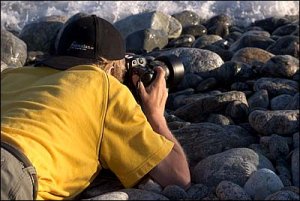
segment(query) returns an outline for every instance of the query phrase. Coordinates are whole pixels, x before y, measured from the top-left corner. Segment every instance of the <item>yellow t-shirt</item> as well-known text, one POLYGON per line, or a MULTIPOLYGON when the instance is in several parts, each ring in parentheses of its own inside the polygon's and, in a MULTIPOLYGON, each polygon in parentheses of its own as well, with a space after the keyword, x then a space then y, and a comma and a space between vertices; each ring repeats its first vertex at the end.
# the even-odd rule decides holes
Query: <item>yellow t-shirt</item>
POLYGON ((26 67, 4 70, 1 74, 1 139, 13 145, 22 150, 36 168, 39 186, 37 199, 56 200, 73 198, 83 191, 92 181, 102 168, 109 168, 116 174, 125 187, 131 187, 135 184, 164 158, 168 155, 174 144, 162 136, 154 132, 136 101, 126 86, 122 85, 118 80, 98 68, 91 66, 76 66, 67 70, 63 71, 45 67, 26 67))

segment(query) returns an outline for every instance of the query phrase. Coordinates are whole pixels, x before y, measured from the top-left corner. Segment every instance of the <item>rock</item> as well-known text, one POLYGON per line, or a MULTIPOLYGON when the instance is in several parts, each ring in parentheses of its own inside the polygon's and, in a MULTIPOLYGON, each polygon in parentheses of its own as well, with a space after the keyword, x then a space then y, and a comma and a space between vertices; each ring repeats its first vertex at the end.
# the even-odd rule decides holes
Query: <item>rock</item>
POLYGON ((284 94, 277 96, 272 99, 271 100, 271 110, 285 110, 285 109, 290 102, 292 101, 293 97, 293 96, 287 94, 284 94))
POLYGON ((168 37, 167 33, 161 30, 155 30, 150 28, 142 30, 138 31, 137 31, 130 34, 126 37, 126 50, 127 52, 131 52, 137 54, 147 53, 152 51, 155 49, 161 49, 167 45, 168 43, 168 37))
POLYGON ((107 193, 97 196, 93 197, 87 200, 167 200, 169 199, 160 194, 157 194, 152 192, 139 189, 130 188, 128 189, 124 189, 112 192, 107 193))
POLYGON ((191 103, 185 105, 179 108, 174 111, 174 115, 178 116, 178 117, 190 122, 199 122, 203 120, 206 116, 208 114, 214 112, 219 112, 225 109, 230 102, 236 101, 240 101, 240 104, 244 104, 246 108, 248 105, 245 94, 243 92, 235 91, 231 91, 229 92, 225 92, 220 94, 207 96, 201 98, 201 97, 197 100, 194 99, 191 103))
POLYGON ((288 24, 289 22, 286 18, 272 17, 268 17, 268 18, 257 20, 253 23, 252 22, 252 26, 255 26, 260 27, 264 30, 269 31, 267 32, 271 33, 276 29, 281 26, 288 24))
POLYGON ((230 51, 235 52, 243 48, 248 47, 252 47, 259 48, 265 50, 271 45, 275 43, 276 42, 269 37, 269 36, 254 35, 248 34, 243 34, 240 38, 231 45, 229 49, 230 51))
POLYGON ((192 11, 188 10, 184 10, 184 11, 177 13, 176 13, 171 16, 178 20, 181 24, 183 28, 194 25, 199 25, 201 21, 201 19, 199 15, 192 11))
POLYGON ((206 23, 204 25, 208 28, 215 26, 217 24, 223 24, 229 26, 230 26, 234 23, 233 22, 230 16, 225 14, 218 14, 220 15, 216 15, 208 19, 206 23))
POLYGON ((257 91, 262 89, 266 89, 268 92, 269 96, 273 98, 274 97, 283 94, 293 95, 294 96, 298 91, 299 93, 299 83, 295 81, 287 79, 277 78, 266 78, 264 77, 259 79, 255 82, 253 87, 254 91, 257 91))
POLYGON ((264 89, 261 90, 257 91, 254 94, 248 98, 249 110, 252 111, 256 110, 257 109, 261 110, 262 109, 267 109, 269 105, 269 100, 268 91, 264 89))
POLYGON ((223 181, 219 183, 216 189, 216 194, 220 200, 252 200, 249 195, 245 192, 243 188, 236 184, 230 181, 223 181))
POLYGON ((196 88, 198 85, 203 79, 201 76, 195 73, 185 73, 185 74, 182 81, 178 84, 177 88, 180 89, 196 88))
POLYGON ((254 68, 259 68, 265 64, 268 60, 274 56, 273 54, 265 50, 259 48, 253 47, 246 47, 241 49, 240 49, 236 52, 234 54, 231 60, 232 61, 239 62, 243 62, 247 64, 256 67, 254 68))
POLYGON ((2 63, 4 63, 7 65, 6 67, 13 67, 15 68, 24 66, 27 56, 27 46, 25 42, 15 36, 11 33, 1 28, 1 71, 6 68, 4 66, 2 68, 2 63))
POLYGON ((166 47, 174 47, 172 48, 181 47, 191 47, 194 41, 195 41, 195 37, 192 35, 188 34, 184 34, 179 37, 174 39, 173 39, 169 41, 166 47))
POLYGON ((275 134, 272 134, 269 140, 269 147, 270 153, 273 159, 284 158, 289 154, 289 147, 286 139, 285 138, 275 134))
POLYGON ((209 194, 209 188, 206 186, 202 184, 193 184, 187 191, 187 199, 196 200, 200 200, 209 194))
POLYGON ((230 181, 241 186, 245 184, 252 172, 263 168, 267 168, 273 171, 275 171, 273 166, 271 162, 266 158, 250 149, 246 148, 234 148, 223 152, 209 156, 199 162, 195 167, 192 173, 192 178, 195 183, 202 183, 210 187, 212 186, 216 187, 221 181, 225 180, 230 181))
POLYGON ((159 184, 155 182, 151 179, 148 179, 144 182, 139 184, 138 187, 138 188, 142 190, 149 191, 160 194, 162 192, 162 188, 159 184))
POLYGON ((8 68, 7 64, 5 63, 1 60, 1 73, 4 69, 8 68))
POLYGON ((292 184, 291 180, 292 178, 290 170, 289 172, 289 167, 286 161, 282 159, 278 160, 277 161, 276 168, 277 174, 281 180, 284 186, 291 186, 292 184))
POLYGON ((236 91, 245 91, 250 90, 250 88, 248 84, 243 82, 237 82, 233 83, 230 87, 231 90, 236 91))
POLYGON ((299 58, 299 38, 298 36, 288 35, 280 38, 273 44, 268 47, 267 50, 268 51, 273 54, 276 55, 290 55, 294 57, 299 58))
POLYGON ((283 184, 278 176, 271 170, 266 168, 262 168, 252 173, 247 181, 244 186, 244 189, 253 199, 258 200, 262 200, 266 198, 269 195, 283 188, 283 184))
POLYGON ((293 147, 294 149, 299 148, 299 132, 295 133, 293 135, 293 147))
POLYGON ((176 130, 190 125, 192 123, 187 122, 175 121, 168 123, 168 126, 170 130, 176 130))
POLYGON ((163 195, 172 200, 178 200, 187 198, 187 194, 184 189, 183 189, 180 187, 176 185, 169 185, 165 187, 162 192, 163 195))
POLYGON ((235 100, 237 101, 233 101, 228 104, 225 110, 225 114, 230 117, 235 121, 239 121, 239 122, 243 121, 248 118, 249 109, 248 105, 244 104, 243 102, 239 101, 235 100))
POLYGON ((222 41, 223 40, 222 37, 221 37, 217 35, 209 34, 211 35, 204 35, 200 37, 198 37, 195 41, 192 46, 194 48, 200 48, 198 49, 205 47, 205 46, 213 44, 219 41, 222 41))
POLYGON ((259 133, 263 135, 270 135, 274 133, 276 133, 280 135, 291 135, 299 130, 299 110, 285 110, 269 111, 255 110, 249 114, 249 122, 254 129, 259 133))
POLYGON ((292 56, 288 55, 277 55, 271 58, 262 66, 261 71, 262 74, 269 77, 277 77, 288 78, 292 78, 299 69, 299 60, 296 58, 292 56))
POLYGON ((212 123, 222 125, 231 125, 235 123, 229 118, 221 114, 216 114, 213 113, 209 114, 209 115, 206 121, 212 123))
POLYGON ((299 164, 299 148, 296 148, 293 152, 291 162, 291 167, 292 175, 293 185, 299 187, 299 167, 300 169, 299 164))
POLYGON ((299 195, 291 191, 287 190, 282 190, 278 191, 272 194, 268 195, 265 199, 266 200, 299 200, 299 195))
POLYGON ((60 22, 61 18, 44 18, 39 21, 30 23, 25 25, 21 32, 19 36, 27 45, 27 50, 30 51, 41 51, 46 53, 53 54, 55 53, 55 41, 58 34, 58 33, 63 26, 65 21, 61 21, 60 22))
MULTIPOLYGON (((114 25, 121 33, 123 37, 124 38, 125 38, 130 34, 136 31, 142 30, 150 28, 154 30, 161 30, 169 34, 169 38, 177 38, 173 35, 176 33, 171 33, 170 30, 176 30, 180 29, 181 34, 182 28, 180 23, 177 24, 181 27, 175 28, 173 23, 172 27, 171 24, 171 16, 158 11, 154 11, 152 12, 148 12, 132 15, 125 18, 114 23, 114 25)), ((173 22, 177 19, 173 19, 172 22, 173 22)), ((179 37, 180 33, 178 36, 178 32, 176 36, 179 37)))
POLYGON ((183 28, 182 33, 183 34, 187 34, 192 35, 196 38, 200 37, 207 34, 207 30, 206 27, 200 24, 198 25, 191 25, 183 28))
POLYGON ((246 147, 255 142, 256 141, 255 137, 251 135, 248 131, 239 126, 233 125, 219 125, 211 123, 195 123, 177 130, 173 131, 173 133, 176 138, 180 143, 185 151, 188 158, 191 166, 203 159, 211 155, 216 154, 228 149, 239 147, 246 147), (210 146, 213 144, 215 146, 210 146))
POLYGON ((210 90, 214 88, 217 84, 217 80, 215 78, 211 77, 212 78, 207 78, 203 80, 198 84, 196 88, 196 92, 201 92, 210 90))
POLYGON ((299 25, 295 24, 288 24, 281 26, 277 28, 277 29, 272 32, 272 35, 281 36, 290 35, 294 32, 299 31, 299 25))
POLYGON ((220 48, 219 46, 215 45, 208 45, 206 46, 205 46, 201 49, 204 49, 209 50, 216 53, 221 57, 223 61, 230 61, 234 53, 233 52, 226 49, 220 48))
POLYGON ((288 104, 285 109, 288 110, 297 110, 298 108, 298 111, 300 107, 299 106, 300 95, 299 92, 295 94, 293 98, 288 104))

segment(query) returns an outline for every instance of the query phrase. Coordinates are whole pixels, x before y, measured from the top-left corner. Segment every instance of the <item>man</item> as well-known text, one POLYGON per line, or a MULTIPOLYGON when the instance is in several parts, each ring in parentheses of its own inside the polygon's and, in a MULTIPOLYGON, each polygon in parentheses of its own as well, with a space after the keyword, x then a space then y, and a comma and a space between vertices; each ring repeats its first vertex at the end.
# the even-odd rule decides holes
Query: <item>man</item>
POLYGON ((47 200, 72 199, 81 193, 93 180, 103 168, 111 170, 119 179, 126 188, 135 186, 147 175, 164 187, 171 184, 178 185, 186 189, 190 184, 190 174, 187 160, 182 148, 168 128, 164 115, 164 109, 167 97, 167 93, 164 72, 161 67, 156 68, 157 77, 146 89, 141 81, 137 83, 142 107, 137 103, 127 87, 122 83, 126 69, 124 63, 125 49, 124 42, 119 32, 109 22, 94 15, 83 17, 67 24, 64 28, 59 40, 56 55, 44 61, 37 67, 27 67, 4 70, 1 75, 1 199, 43 199, 47 200))

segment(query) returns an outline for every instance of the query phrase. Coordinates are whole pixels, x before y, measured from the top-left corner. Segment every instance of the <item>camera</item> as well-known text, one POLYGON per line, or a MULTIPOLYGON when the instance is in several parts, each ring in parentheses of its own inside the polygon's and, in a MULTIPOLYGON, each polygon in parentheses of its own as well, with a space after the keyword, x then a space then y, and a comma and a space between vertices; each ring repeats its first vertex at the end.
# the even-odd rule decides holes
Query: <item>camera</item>
POLYGON ((155 58, 151 56, 143 56, 132 54, 126 54, 125 57, 126 75, 125 73, 124 83, 130 90, 136 98, 137 94, 136 87, 132 81, 132 76, 135 74, 139 76, 145 87, 149 86, 156 76, 155 67, 159 66, 163 68, 165 72, 165 76, 166 84, 167 88, 170 89, 174 88, 183 78, 184 74, 184 68, 183 64, 179 58, 175 55, 171 54, 169 55, 159 56, 155 58))

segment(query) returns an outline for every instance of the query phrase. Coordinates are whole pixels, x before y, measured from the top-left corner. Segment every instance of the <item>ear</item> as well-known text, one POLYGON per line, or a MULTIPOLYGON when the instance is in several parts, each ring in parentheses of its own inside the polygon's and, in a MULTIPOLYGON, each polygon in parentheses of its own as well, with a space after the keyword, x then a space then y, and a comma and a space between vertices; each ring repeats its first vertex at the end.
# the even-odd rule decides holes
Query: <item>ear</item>
POLYGON ((106 71, 106 73, 111 74, 109 75, 114 75, 114 66, 109 67, 106 71))

